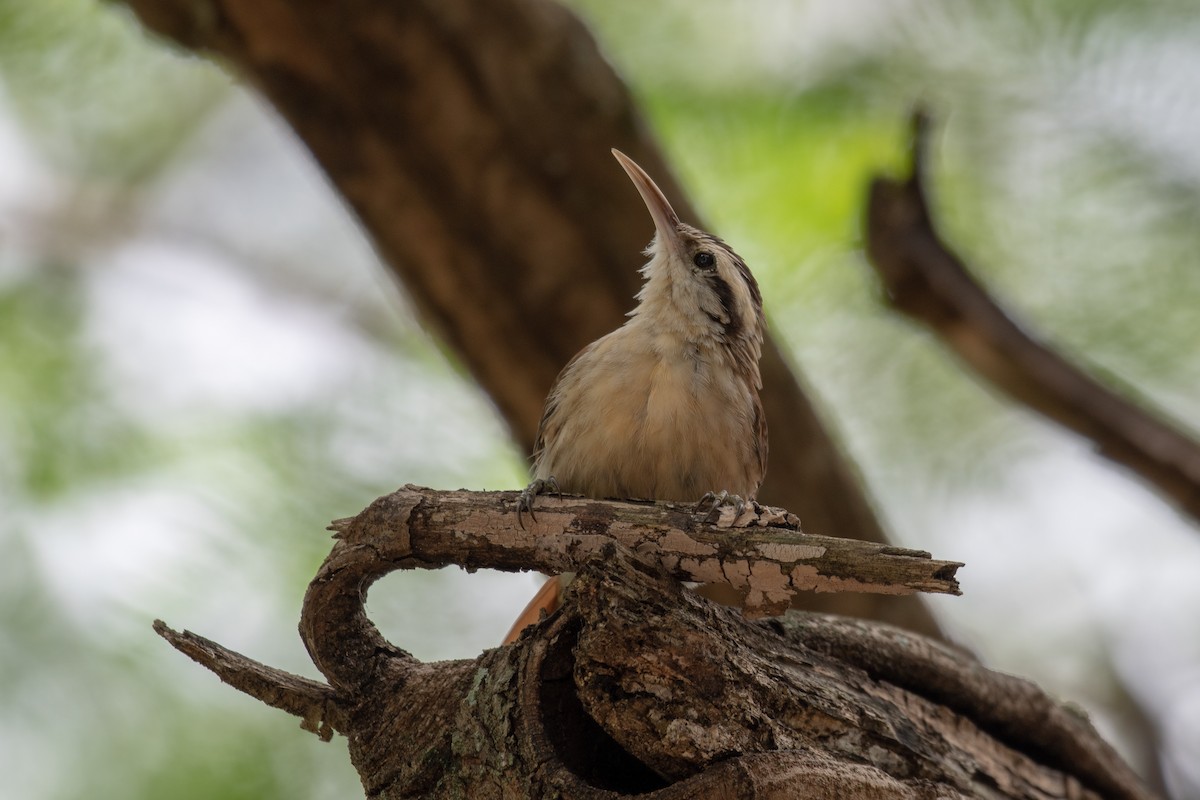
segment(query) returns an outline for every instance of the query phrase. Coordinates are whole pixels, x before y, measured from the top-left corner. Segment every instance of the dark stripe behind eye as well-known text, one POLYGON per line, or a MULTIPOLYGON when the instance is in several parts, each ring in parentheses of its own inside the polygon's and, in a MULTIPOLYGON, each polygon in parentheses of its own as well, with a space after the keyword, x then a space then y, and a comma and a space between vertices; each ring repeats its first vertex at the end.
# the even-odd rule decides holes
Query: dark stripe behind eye
POLYGON ((698 231, 699 236, 712 245, 721 249, 730 257, 739 273, 745 282, 755 306, 761 308, 762 298, 757 282, 744 260, 736 253, 720 238, 704 232, 698 231))
POLYGON ((742 323, 735 307, 733 293, 729 283, 717 274, 709 277, 710 284, 718 298, 729 321, 724 326, 725 335, 734 336, 741 331, 742 323))

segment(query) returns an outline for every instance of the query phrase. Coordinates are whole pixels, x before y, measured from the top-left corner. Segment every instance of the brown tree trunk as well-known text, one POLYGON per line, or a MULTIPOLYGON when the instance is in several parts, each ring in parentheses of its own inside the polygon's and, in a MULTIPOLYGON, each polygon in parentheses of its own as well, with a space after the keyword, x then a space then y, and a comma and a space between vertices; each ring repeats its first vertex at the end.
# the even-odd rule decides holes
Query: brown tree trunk
MULTIPOLYGON (((124 0, 150 28, 190 48, 214 53, 262 91, 293 126, 361 219, 384 259, 402 281, 426 323, 450 346, 496 403, 525 452, 530 449, 547 392, 558 372, 581 347, 621 324, 639 285, 640 253, 653 232, 643 206, 608 152, 616 146, 649 169, 685 220, 700 222, 667 165, 625 87, 578 18, 550 0, 404 2, 292 0, 124 0)), ((886 542, 886 537, 854 469, 842 456, 776 343, 768 340, 763 357, 764 403, 771 433, 771 459, 760 499, 796 511, 808 532, 886 542)), ((937 625, 918 599, 847 595, 808 596, 807 605, 890 621, 937 636, 937 625)))

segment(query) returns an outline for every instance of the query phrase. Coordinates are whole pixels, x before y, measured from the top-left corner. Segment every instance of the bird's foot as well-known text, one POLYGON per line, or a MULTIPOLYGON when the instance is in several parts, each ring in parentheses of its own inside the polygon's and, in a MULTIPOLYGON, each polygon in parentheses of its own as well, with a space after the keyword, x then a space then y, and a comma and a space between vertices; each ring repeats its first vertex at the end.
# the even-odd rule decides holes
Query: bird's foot
POLYGON ((546 479, 536 478, 518 495, 516 511, 519 525, 524 530, 522 512, 527 511, 530 515, 532 521, 536 523, 536 517, 534 511, 534 501, 538 495, 552 492, 561 500, 562 496, 560 488, 553 475, 546 479))
POLYGON ((758 504, 752 500, 747 501, 738 495, 723 490, 719 492, 706 492, 694 508, 697 512, 708 510, 705 520, 707 522, 714 522, 720 517, 722 508, 727 507, 732 508, 734 512, 732 516, 734 520, 740 519, 748 507, 758 510, 758 504))
POLYGON ((719 492, 708 491, 704 494, 696 506, 696 511, 705 511, 706 505, 710 513, 716 511, 723 506, 733 506, 737 515, 740 515, 746 506, 746 501, 738 495, 723 490, 719 492))

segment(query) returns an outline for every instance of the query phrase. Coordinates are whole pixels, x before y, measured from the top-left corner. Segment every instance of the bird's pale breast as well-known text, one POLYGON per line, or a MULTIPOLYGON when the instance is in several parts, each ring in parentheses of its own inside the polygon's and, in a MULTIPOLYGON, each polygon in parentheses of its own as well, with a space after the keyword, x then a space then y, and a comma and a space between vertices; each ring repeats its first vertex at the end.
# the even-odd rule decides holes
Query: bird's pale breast
POLYGON ((718 368, 700 353, 656 352, 652 345, 634 349, 624 335, 626 327, 599 341, 563 374, 551 397, 556 407, 543 423, 543 450, 534 469, 538 478, 555 477, 563 491, 590 496, 688 501, 698 500, 705 492, 724 490, 749 498, 754 496, 762 477, 756 452, 758 429, 754 388, 733 377, 727 365, 718 368))

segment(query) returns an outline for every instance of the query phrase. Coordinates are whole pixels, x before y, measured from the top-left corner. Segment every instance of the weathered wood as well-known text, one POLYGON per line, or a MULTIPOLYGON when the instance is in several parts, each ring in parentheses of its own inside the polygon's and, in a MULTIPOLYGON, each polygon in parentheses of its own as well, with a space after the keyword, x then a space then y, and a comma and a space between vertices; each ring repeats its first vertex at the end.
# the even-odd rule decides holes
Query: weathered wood
MULTIPOLYGON (((530 451, 547 392, 559 370, 584 346, 623 323, 640 283, 641 255, 653 228, 635 191, 608 152, 616 146, 650 171, 684 220, 706 227, 675 179, 628 91, 583 24, 567 8, 549 0, 402 2, 295 0, 123 0, 149 28, 189 48, 213 53, 262 91, 303 140, 363 224, 387 264, 401 280, 423 320, 454 352, 496 404, 522 448, 530 451)), ((759 499, 795 510, 811 533, 888 541, 853 466, 842 456, 777 344, 768 338, 762 357, 763 401, 771 432, 771 459, 759 499)), ((844 610, 840 598, 852 598, 853 610, 938 636, 937 624, 916 598, 879 600, 869 595, 808 595, 823 610, 844 610)))
POLYGON ((741 597, 748 616, 783 613, 793 595, 805 591, 857 591, 899 595, 922 591, 958 594, 957 562, 934 561, 928 553, 855 540, 807 535, 799 531, 796 517, 781 509, 751 507, 735 520, 733 508, 723 509, 723 516, 695 511, 693 507, 667 503, 601 501, 572 497, 540 498, 536 517, 521 525, 515 511, 518 492, 441 491, 411 485, 378 499, 358 516, 333 523, 339 541, 308 589, 301 624, 301 634, 317 667, 338 689, 363 682, 376 654, 387 652, 399 661, 411 657, 386 642, 365 615, 359 595, 385 572, 397 568, 437 568, 455 563, 470 570, 484 568, 514 571, 533 569, 555 574, 577 571, 588 560, 618 544, 681 580, 728 584, 741 597))
MULTIPOLYGON (((1140 800, 1150 795, 1088 724, 1026 682, 989 671, 964 654, 879 623, 795 612, 783 620, 756 621, 699 597, 660 568, 713 531, 682 510, 661 506, 569 500, 539 513, 539 530, 522 531, 511 522, 490 533, 475 529, 480 514, 512 516, 513 493, 434 493, 406 488, 375 503, 353 520, 338 523, 339 539, 306 595, 301 632, 329 688, 273 670, 192 635, 155 626, 171 642, 237 688, 305 719, 307 729, 343 732, 369 798, 558 798, 608 800, 635 794, 653 800, 684 798, 1114 798, 1140 800), (561 608, 510 645, 486 651, 476 659, 423 664, 383 638, 365 615, 366 591, 373 581, 394 569, 438 567, 452 557, 466 567, 529 565, 579 570, 561 608), (576 532, 562 530, 567 517, 579 524, 576 532), (690 534, 671 525, 692 519, 690 534)), ((770 544, 801 542, 793 531, 773 531, 770 544)), ((721 530, 723 537, 754 536, 760 529, 721 530)))
POLYGON ((346 546, 367 540, 374 553, 393 559, 412 559, 426 566, 461 565, 469 569, 484 568, 512 571, 533 569, 554 574, 573 571, 612 540, 659 565, 679 580, 727 584, 744 595, 744 610, 752 616, 783 613, 794 593, 854 591, 901 595, 922 591, 960 594, 955 574, 961 563, 933 560, 929 553, 852 539, 811 535, 801 531, 798 517, 784 510, 749 503, 739 515, 732 505, 704 512, 689 504, 594 500, 566 495, 538 497, 535 517, 520 521, 515 512, 517 492, 444 491, 409 485, 378 500, 356 518, 338 521, 332 526, 346 546))
POLYGON ((650 577, 605 570, 577 589, 575 599, 584 622, 575 656, 575 675, 583 707, 610 735, 661 775, 682 779, 733 753, 812 750, 848 765, 867 765, 915 789, 923 778, 964 796, 1043 797, 1075 796, 1144 797, 1140 783, 1082 717, 1067 710, 1028 682, 983 669, 969 656, 881 625, 824 616, 796 615, 790 623, 745 624, 727 609, 700 601, 677 587, 651 588, 650 577), (889 643, 889 660, 881 664, 861 656, 879 642, 889 643))
POLYGON ((258 699, 268 705, 300 717, 302 728, 316 734, 324 741, 330 741, 335 727, 344 729, 346 723, 334 691, 326 684, 299 676, 253 661, 206 638, 190 632, 176 632, 160 620, 155 620, 153 626, 155 631, 175 648, 212 671, 226 683, 258 699))

